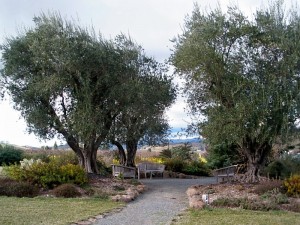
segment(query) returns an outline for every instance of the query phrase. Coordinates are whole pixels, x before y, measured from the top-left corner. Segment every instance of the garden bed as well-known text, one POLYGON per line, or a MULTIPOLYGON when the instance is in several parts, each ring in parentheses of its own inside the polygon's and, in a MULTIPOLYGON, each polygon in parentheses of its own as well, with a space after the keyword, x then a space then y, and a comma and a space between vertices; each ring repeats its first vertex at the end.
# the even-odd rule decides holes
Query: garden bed
POLYGON ((267 211, 270 210, 285 210, 297 212, 300 212, 300 199, 296 197, 291 197, 286 195, 282 185, 282 181, 267 181, 266 183, 255 184, 230 183, 207 185, 199 185, 190 187, 187 191, 187 194, 189 198, 189 203, 190 207, 195 208, 202 208, 208 205, 211 207, 220 207, 241 208, 246 209, 267 211), (207 203, 205 203, 205 197, 208 196, 207 203))

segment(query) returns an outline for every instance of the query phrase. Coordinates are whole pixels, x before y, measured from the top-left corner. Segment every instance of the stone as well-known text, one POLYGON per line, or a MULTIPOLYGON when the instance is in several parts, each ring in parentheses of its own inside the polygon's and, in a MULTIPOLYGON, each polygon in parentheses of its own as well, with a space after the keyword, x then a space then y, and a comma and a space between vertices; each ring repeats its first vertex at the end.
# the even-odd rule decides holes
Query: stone
POLYGON ((205 204, 199 196, 192 196, 194 197, 190 197, 189 200, 189 205, 191 208, 195 208, 202 209, 205 205, 205 204))
POLYGON ((201 193, 200 194, 199 189, 198 191, 196 187, 191 187, 187 189, 186 194, 190 197, 191 197, 195 195, 200 195, 201 193))

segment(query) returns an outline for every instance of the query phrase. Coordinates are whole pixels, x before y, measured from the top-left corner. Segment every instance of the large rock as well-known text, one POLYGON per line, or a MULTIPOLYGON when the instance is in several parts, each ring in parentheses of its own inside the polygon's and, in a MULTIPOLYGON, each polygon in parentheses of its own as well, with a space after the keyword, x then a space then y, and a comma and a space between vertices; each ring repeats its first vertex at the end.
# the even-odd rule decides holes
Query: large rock
POLYGON ((199 195, 195 195, 191 197, 189 197, 189 207, 194 208, 202 209, 205 205, 205 204, 202 200, 201 196, 199 195))
POLYGON ((188 189, 186 192, 188 196, 189 202, 189 206, 192 208, 203 208, 206 204, 204 199, 203 198, 202 194, 197 188, 197 186, 193 186, 189 188, 188 189))

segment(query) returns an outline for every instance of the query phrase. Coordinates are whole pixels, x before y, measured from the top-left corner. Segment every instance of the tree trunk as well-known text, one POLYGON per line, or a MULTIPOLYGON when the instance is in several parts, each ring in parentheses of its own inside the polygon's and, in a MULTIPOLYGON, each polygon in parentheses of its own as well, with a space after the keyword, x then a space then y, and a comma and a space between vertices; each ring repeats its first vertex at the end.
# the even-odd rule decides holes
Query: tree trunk
POLYGON ((137 150, 137 145, 138 141, 134 140, 128 140, 130 141, 126 141, 127 155, 126 166, 133 167, 135 167, 135 158, 137 150))
POLYGON ((119 155, 119 161, 120 165, 124 165, 125 167, 126 161, 126 156, 125 151, 122 145, 118 142, 114 140, 111 140, 111 143, 117 146, 119 155))
POLYGON ((97 150, 95 150, 92 148, 80 148, 80 151, 75 152, 77 156, 79 161, 79 165, 88 173, 95 173, 95 174, 99 173, 98 167, 97 164, 97 150))
POLYGON ((252 140, 249 138, 244 141, 243 146, 244 146, 242 150, 245 154, 247 158, 247 169, 246 173, 242 177, 240 181, 248 183, 256 183, 260 181, 260 170, 264 167, 267 157, 270 154, 272 146, 266 141, 263 143, 258 143, 254 140, 252 140))

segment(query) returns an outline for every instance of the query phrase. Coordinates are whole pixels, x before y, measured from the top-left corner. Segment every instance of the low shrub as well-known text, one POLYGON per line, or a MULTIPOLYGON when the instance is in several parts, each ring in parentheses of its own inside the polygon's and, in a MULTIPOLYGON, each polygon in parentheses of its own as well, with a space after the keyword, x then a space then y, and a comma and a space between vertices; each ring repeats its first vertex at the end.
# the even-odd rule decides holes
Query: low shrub
POLYGON ((296 174, 299 173, 300 169, 300 158, 298 157, 293 156, 289 155, 285 155, 280 158, 272 162, 264 169, 263 174, 263 175, 268 176, 271 178, 277 178, 284 179, 289 178, 292 174, 296 174))
POLYGON ((205 164, 199 161, 193 161, 186 163, 186 164, 182 170, 182 172, 189 175, 202 176, 209 176, 210 172, 210 171, 206 166, 205 164))
POLYGON ((167 159, 164 161, 164 165, 167 167, 164 169, 174 172, 182 172, 182 171, 186 164, 186 162, 181 159, 182 158, 175 158, 167 159))
POLYGON ((261 195, 261 197, 262 199, 270 202, 276 204, 285 204, 289 203, 289 200, 286 194, 283 194, 279 192, 275 193, 272 191, 268 192, 264 193, 266 194, 261 195))
POLYGON ((97 160, 96 161, 99 172, 100 175, 104 176, 108 176, 112 174, 112 170, 111 166, 106 166, 105 162, 102 157, 97 157, 97 160))
POLYGON ((283 181, 279 180, 271 180, 269 181, 268 181, 258 184, 253 191, 255 193, 259 195, 261 195, 267 192, 274 190, 274 189, 283 190, 283 181))
POLYGON ((81 194, 77 189, 75 185, 71 184, 62 184, 53 189, 52 192, 54 196, 59 197, 69 198, 80 197, 81 195, 81 194))
POLYGON ((109 197, 109 193, 106 192, 99 188, 93 187, 87 187, 89 188, 85 188, 86 193, 89 197, 90 196, 94 198, 103 199, 108 199, 109 197))
POLYGON ((287 204, 282 206, 283 208, 283 209, 294 212, 300 213, 300 202, 298 202, 298 201, 294 199, 294 200, 291 201, 290 204, 287 204))
POLYGON ((35 186, 27 182, 20 182, 7 178, 0 178, 0 195, 8 196, 23 197, 34 197, 38 195, 39 191, 39 189, 35 186))
POLYGON ((60 163, 55 160, 52 160, 48 163, 39 161, 35 161, 28 167, 24 167, 17 165, 13 165, 8 167, 4 167, 5 170, 8 176, 16 180, 21 181, 26 181, 44 187, 48 188, 52 188, 58 185, 65 183, 72 183, 81 185, 87 182, 87 176, 83 168, 78 165, 68 164, 64 165, 60 165, 60 163))
POLYGON ((15 148, 15 147, 8 145, 4 145, 3 147, 0 143, 0 166, 3 165, 7 165, 17 163, 22 160, 23 156, 23 152, 20 150, 15 148))
POLYGON ((299 196, 300 194, 300 175, 293 175, 289 178, 288 178, 284 181, 284 185, 287 189, 287 194, 293 196, 299 196))
POLYGON ((50 160, 48 161, 50 162, 54 162, 58 165, 62 165, 69 164, 78 165, 78 159, 76 155, 73 151, 57 151, 57 153, 52 155, 48 156, 50 160))
POLYGON ((212 202, 211 206, 222 207, 231 207, 235 208, 237 207, 248 210, 256 210, 263 211, 276 210, 280 208, 277 205, 270 201, 260 201, 244 198, 219 198, 212 202))

